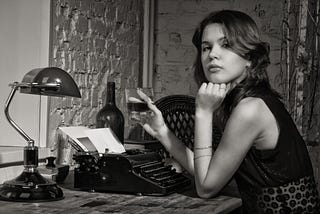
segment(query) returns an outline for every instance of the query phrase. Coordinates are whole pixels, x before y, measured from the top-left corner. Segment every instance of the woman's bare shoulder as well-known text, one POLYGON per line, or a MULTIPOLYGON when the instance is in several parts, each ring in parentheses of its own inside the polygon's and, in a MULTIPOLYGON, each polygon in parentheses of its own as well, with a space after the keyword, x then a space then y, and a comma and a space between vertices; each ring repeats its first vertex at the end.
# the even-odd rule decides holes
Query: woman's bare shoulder
POLYGON ((247 145, 244 147, 248 148, 253 145, 254 142, 262 136, 269 124, 270 113, 267 106, 262 99, 253 97, 247 97, 240 101, 237 105, 233 110, 228 121, 224 132, 228 135, 228 139, 231 139, 230 142, 234 141, 239 142, 243 142, 238 144, 242 146, 247 145))
POLYGON ((264 118, 266 110, 268 108, 264 102, 261 98, 251 97, 246 97, 240 101, 234 109, 232 113, 232 115, 237 115, 235 116, 240 117, 244 120, 250 120, 254 119, 255 120, 259 120, 259 118, 264 118))

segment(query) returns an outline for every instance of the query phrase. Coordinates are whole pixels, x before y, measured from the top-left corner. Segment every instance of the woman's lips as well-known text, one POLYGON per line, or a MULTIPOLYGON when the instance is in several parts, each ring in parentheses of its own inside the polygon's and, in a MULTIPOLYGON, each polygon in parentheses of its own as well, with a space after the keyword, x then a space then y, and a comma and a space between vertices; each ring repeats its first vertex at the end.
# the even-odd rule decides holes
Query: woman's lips
POLYGON ((221 70, 223 68, 221 66, 215 65, 209 65, 208 67, 208 71, 213 72, 217 72, 221 70))

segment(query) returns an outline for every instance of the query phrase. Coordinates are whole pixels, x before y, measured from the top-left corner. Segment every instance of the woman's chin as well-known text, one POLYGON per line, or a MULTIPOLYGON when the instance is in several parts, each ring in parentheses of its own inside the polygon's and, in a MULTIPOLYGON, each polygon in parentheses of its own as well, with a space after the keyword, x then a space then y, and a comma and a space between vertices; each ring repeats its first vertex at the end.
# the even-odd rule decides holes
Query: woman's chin
POLYGON ((217 79, 213 80, 209 80, 209 82, 216 84, 228 84, 228 82, 220 80, 215 80, 217 79))

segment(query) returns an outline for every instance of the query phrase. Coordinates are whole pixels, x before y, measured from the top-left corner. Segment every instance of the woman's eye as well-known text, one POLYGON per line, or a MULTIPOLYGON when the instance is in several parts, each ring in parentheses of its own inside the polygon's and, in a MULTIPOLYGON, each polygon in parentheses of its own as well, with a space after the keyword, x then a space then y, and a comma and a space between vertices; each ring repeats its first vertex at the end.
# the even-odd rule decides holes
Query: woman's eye
POLYGON ((223 41, 221 45, 221 47, 225 48, 229 48, 230 46, 228 41, 223 41))
POLYGON ((226 48, 230 47, 229 46, 229 44, 227 43, 223 43, 221 46, 221 47, 226 48))
POLYGON ((210 46, 203 46, 202 49, 203 52, 209 51, 211 48, 210 46))

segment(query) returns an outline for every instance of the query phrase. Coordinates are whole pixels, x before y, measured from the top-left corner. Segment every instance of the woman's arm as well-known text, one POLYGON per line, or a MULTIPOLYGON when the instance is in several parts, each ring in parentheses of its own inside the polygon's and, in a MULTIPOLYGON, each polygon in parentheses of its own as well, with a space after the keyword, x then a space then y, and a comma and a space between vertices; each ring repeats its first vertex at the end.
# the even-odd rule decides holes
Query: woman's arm
MULTIPOLYGON (((202 154, 204 149, 194 150, 195 181, 198 194, 200 197, 207 198, 211 197, 217 194, 231 178, 238 168, 244 158, 256 139, 260 136, 264 126, 263 117, 261 114, 261 110, 263 103, 259 99, 253 98, 245 98, 236 106, 227 122, 223 135, 216 151, 213 156, 202 154)), ((202 111, 196 111, 195 120, 195 148, 204 148, 208 147, 212 130, 212 119, 202 111)))
POLYGON ((171 155, 173 156, 175 160, 179 162, 185 170, 186 170, 192 175, 194 175, 194 164, 193 159, 194 155, 192 151, 176 137, 166 125, 164 125, 162 129, 161 129, 157 138, 171 155))
POLYGON ((169 130, 164 121, 161 111, 153 104, 152 100, 139 90, 137 92, 143 100, 147 103, 149 108, 152 112, 152 116, 149 122, 143 125, 143 128, 152 136, 158 139, 163 145, 170 153, 182 166, 184 168, 192 175, 194 174, 193 157, 193 152, 186 146, 169 130))

